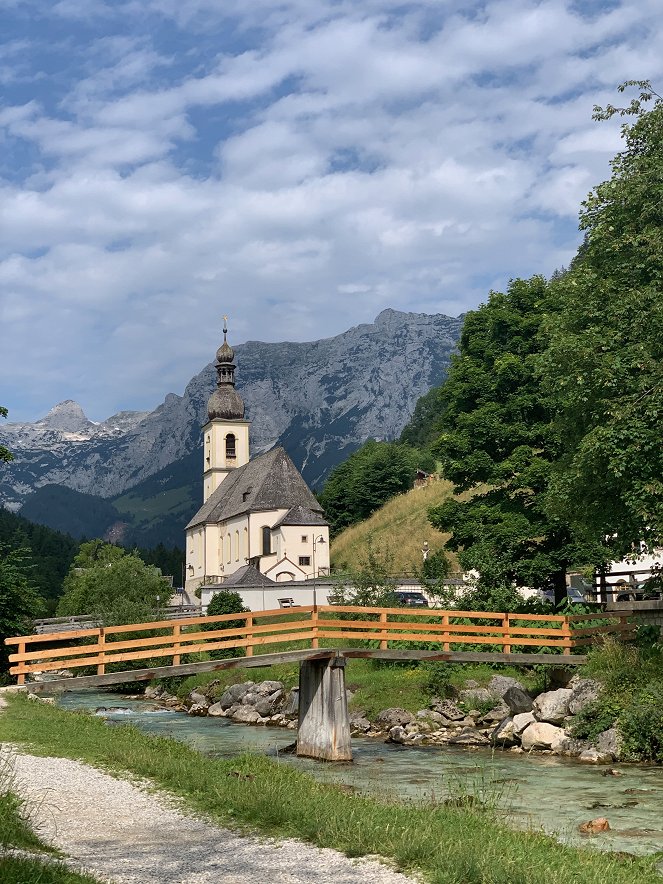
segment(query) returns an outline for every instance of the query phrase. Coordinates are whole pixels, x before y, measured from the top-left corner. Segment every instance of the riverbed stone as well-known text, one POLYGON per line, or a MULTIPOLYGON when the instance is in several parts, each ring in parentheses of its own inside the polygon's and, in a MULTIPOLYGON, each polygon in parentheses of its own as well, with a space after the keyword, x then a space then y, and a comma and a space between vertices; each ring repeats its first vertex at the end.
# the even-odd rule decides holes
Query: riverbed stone
POLYGON ((188 715, 201 717, 208 715, 208 705, 204 704, 194 703, 189 707, 187 711, 188 715))
POLYGON ((395 725, 389 729, 389 735, 387 741, 393 743, 402 744, 406 742, 408 736, 407 732, 404 727, 399 725, 395 725))
POLYGON ((496 698, 494 694, 486 688, 473 688, 471 689, 461 690, 458 695, 459 701, 467 704, 474 705, 494 702, 496 698))
POLYGON ((529 712, 533 709, 533 702, 530 696, 522 689, 516 686, 512 686, 506 690, 502 698, 503 702, 508 706, 511 715, 514 715, 529 712))
POLYGON ((226 712, 221 702, 217 702, 208 707, 207 714, 212 717, 226 717, 226 712))
POLYGON ((607 764, 612 762, 613 758, 611 753, 607 753, 601 752, 594 748, 586 749, 579 754, 578 761, 582 763, 597 764, 607 764))
POLYGON ((514 688, 524 691, 524 686, 516 678, 499 675, 497 675, 492 677, 486 688, 499 698, 503 698, 507 690, 514 688))
POLYGON ((281 690, 282 692, 284 686, 282 682, 273 680, 266 680, 256 685, 254 689, 256 693, 263 695, 271 695, 277 691, 281 690))
POLYGON ((501 700, 497 705, 490 710, 481 717, 482 722, 489 724, 493 724, 501 722, 504 719, 509 716, 510 712, 509 707, 504 703, 501 700))
POLYGON ((449 739, 449 743, 455 745, 469 745, 482 746, 489 745, 490 741, 487 737, 474 728, 468 727, 462 729, 460 733, 455 735, 449 739))
POLYGON ((416 715, 418 719, 426 721, 433 722, 437 724, 444 722, 445 718, 440 713, 433 710, 427 709, 419 710, 416 715))
POLYGON ((293 688, 287 695, 282 711, 285 716, 290 717, 297 717, 299 712, 299 688, 293 688))
POLYGON ((505 718, 495 727, 490 735, 491 742, 495 745, 508 746, 514 745, 517 741, 513 718, 509 716, 505 718))
POLYGON ((561 724, 566 716, 569 714, 569 704, 573 691, 570 689, 561 688, 556 690, 543 693, 538 695, 534 702, 534 712, 539 721, 554 724, 561 724))
POLYGON ((254 705, 255 710, 263 717, 270 717, 278 711, 283 699, 283 691, 280 688, 269 695, 261 697, 254 705))
POLYGON ((586 822, 579 825, 579 831, 584 834, 595 834, 610 830, 611 827, 607 818, 601 817, 586 822))
POLYGON ((199 692, 194 690, 189 695, 190 700, 193 705, 201 705, 206 707, 210 705, 208 698, 203 694, 199 692))
POLYGON ((410 712, 398 707, 383 709, 376 717, 376 722, 386 730, 390 730, 396 726, 405 726, 414 721, 414 717, 410 712))
POLYGON ((520 735, 528 725, 536 721, 535 715, 531 712, 523 712, 525 713, 520 713, 513 716, 513 730, 515 735, 520 735))
POLYGON ((568 684, 572 692, 568 708, 569 714, 576 715, 592 703, 596 701, 600 694, 602 686, 599 682, 593 679, 580 679, 576 677, 568 684))
POLYGON ((619 760, 621 755, 623 744, 623 738, 617 727, 613 726, 599 734, 596 739, 596 746, 599 752, 610 755, 612 760, 619 760))
POLYGON ((465 717, 465 713, 461 711, 455 703, 447 699, 438 700, 433 701, 431 704, 431 709, 439 714, 448 721, 457 721, 462 719, 465 717))
POLYGON ((564 730, 550 723, 537 721, 529 725, 521 734, 521 742, 523 749, 527 750, 532 749, 552 749, 558 745, 564 739, 566 735, 564 730))
POLYGON ((250 724, 256 723, 260 717, 261 717, 257 711, 248 705, 241 705, 232 715, 233 720, 238 722, 250 724))

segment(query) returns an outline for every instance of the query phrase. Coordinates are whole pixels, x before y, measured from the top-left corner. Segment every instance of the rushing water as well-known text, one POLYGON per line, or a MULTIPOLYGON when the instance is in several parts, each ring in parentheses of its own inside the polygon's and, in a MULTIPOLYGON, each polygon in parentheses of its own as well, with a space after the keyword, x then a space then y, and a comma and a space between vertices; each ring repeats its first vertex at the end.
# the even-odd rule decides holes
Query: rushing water
POLYGON ((506 816, 518 826, 542 829, 568 843, 591 845, 596 848, 643 854, 663 850, 663 769, 654 766, 615 764, 622 776, 604 776, 605 768, 553 757, 442 747, 406 748, 364 738, 353 739, 354 763, 338 765, 322 763, 278 753, 295 740, 295 731, 236 724, 225 718, 194 717, 164 709, 143 700, 133 700, 108 693, 81 691, 61 694, 57 702, 66 709, 95 709, 103 705, 109 711, 103 714, 111 726, 130 722, 148 733, 173 737, 214 758, 229 758, 246 751, 271 754, 325 782, 344 783, 366 793, 394 795, 411 798, 440 797, 461 792, 497 799, 506 816), (598 816, 608 817, 612 831, 595 836, 581 836, 576 829, 580 823, 598 816))

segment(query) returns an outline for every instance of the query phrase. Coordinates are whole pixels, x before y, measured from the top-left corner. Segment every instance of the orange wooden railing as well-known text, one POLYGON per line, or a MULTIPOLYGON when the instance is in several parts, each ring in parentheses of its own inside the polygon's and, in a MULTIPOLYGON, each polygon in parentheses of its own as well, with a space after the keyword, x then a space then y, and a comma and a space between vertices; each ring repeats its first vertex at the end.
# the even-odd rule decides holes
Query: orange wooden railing
POLYGON ((325 646, 334 647, 341 640, 370 642, 382 650, 407 647, 410 643, 426 643, 443 651, 450 651, 453 645, 464 644, 494 646, 509 655, 516 648, 532 647, 549 648, 566 656, 606 635, 630 638, 634 629, 625 614, 607 613, 572 615, 535 615, 431 609, 373 608, 350 606, 303 606, 297 608, 162 621, 20 636, 6 639, 6 645, 17 646, 17 651, 10 654, 11 671, 21 685, 28 674, 95 666, 98 675, 104 675, 109 664, 132 662, 129 673, 137 661, 170 660, 172 665, 180 665, 182 655, 232 648, 244 649, 247 656, 269 645, 298 642, 317 649, 322 639, 325 646), (137 632, 158 634, 131 639, 125 637, 137 632), (203 625, 219 625, 218 629, 202 630, 203 625), (232 621, 243 625, 223 626, 232 621))

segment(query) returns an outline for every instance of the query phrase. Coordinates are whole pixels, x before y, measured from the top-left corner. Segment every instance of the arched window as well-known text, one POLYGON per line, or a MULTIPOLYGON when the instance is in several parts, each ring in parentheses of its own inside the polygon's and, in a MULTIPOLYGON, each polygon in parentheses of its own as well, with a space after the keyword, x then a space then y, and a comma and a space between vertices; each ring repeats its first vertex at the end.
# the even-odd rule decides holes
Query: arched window
POLYGON ((235 560, 239 562, 240 556, 240 543, 239 539, 240 537, 239 532, 237 529, 235 532, 235 560))
POLYGON ((248 531, 247 527, 244 527, 242 537, 242 542, 241 559, 248 559, 248 531))
POLYGON ((271 528, 268 526, 263 526, 262 531, 262 555, 271 555, 271 528))
POLYGON ((226 561, 229 565, 231 562, 231 536, 229 532, 225 538, 225 555, 226 561))
POLYGON ((226 459, 232 459, 236 458, 236 436, 232 433, 228 433, 225 438, 226 450, 226 459))

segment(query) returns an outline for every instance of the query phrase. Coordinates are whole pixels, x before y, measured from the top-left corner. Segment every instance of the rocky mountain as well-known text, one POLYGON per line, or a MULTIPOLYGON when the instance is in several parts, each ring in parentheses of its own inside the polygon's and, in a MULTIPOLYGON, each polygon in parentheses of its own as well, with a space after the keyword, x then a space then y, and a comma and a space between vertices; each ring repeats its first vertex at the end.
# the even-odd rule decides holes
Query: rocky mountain
MULTIPOLYGON (((369 438, 394 439, 409 419, 418 398, 432 386, 441 383, 461 331, 462 318, 384 310, 373 323, 360 325, 334 337, 307 343, 267 343, 251 341, 236 346, 237 387, 244 400, 251 425, 252 452, 259 453, 278 443, 286 448, 311 486, 318 487, 331 469, 369 438)), ((175 469, 181 488, 190 471, 194 482, 200 482, 200 467, 192 455, 200 446, 207 401, 216 381, 211 362, 187 384, 183 397, 170 393, 153 412, 122 412, 101 423, 89 422, 79 405, 71 401, 60 403, 38 422, 0 426, 0 441, 12 450, 16 459, 0 471, 0 504, 16 511, 38 488, 55 485, 113 500, 132 500, 131 491, 163 471, 173 495, 171 467, 186 458, 187 470, 175 469)), ((130 507, 149 505, 139 493, 130 507)), ((146 483, 152 493, 155 483, 146 483)))

